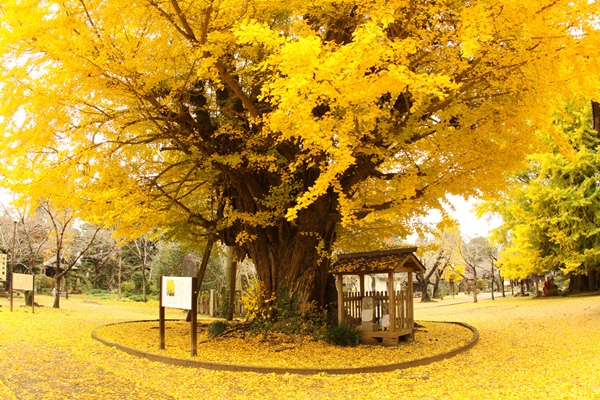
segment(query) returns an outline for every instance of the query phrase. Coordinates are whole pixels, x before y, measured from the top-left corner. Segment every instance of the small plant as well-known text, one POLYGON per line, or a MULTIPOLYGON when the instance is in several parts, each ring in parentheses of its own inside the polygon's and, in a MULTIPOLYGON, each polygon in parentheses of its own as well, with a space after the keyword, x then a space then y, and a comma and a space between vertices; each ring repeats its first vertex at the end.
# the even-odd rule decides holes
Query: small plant
POLYGON ((324 337, 325 341, 338 346, 345 347, 353 347, 359 344, 360 337, 360 333, 356 327, 346 323, 342 323, 328 329, 325 333, 324 337))
POLYGON ((126 281, 121 284, 121 289, 123 296, 127 297, 133 295, 135 292, 135 282, 131 281, 126 281))
POLYGON ((40 275, 36 275, 35 280, 38 290, 39 293, 46 293, 51 291, 53 287, 54 283, 53 279, 41 274, 40 275))
POLYGON ((210 323, 207 328, 209 335, 210 338, 213 338, 222 334, 227 328, 227 324, 223 321, 215 321, 211 323, 210 323))
POLYGON ((261 321, 265 321, 270 322, 275 313, 274 300, 275 302, 275 293, 269 296, 258 278, 254 278, 251 282, 248 288, 244 294, 242 294, 242 303, 247 311, 246 318, 250 321, 260 324, 261 321))

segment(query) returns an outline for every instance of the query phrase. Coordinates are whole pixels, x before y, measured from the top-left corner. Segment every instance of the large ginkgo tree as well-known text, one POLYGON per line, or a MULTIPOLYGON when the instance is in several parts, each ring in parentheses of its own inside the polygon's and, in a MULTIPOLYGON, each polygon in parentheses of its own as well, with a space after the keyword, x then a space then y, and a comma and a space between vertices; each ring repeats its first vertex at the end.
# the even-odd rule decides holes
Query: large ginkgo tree
POLYGON ((499 188, 501 171, 517 167, 536 140, 532 132, 545 124, 557 98, 576 95, 600 99, 598 4, 595 0, 468 1, 379 0, 363 1, 285 0, 5 0, 0 7, 0 92, 2 184, 32 201, 42 196, 79 212, 84 219, 116 227, 116 235, 138 236, 156 227, 222 240, 253 260, 266 291, 286 290, 301 305, 311 301, 324 304, 329 266, 337 226, 386 225, 392 220, 398 237, 410 232, 417 217, 441 206, 445 194, 486 196, 499 188))

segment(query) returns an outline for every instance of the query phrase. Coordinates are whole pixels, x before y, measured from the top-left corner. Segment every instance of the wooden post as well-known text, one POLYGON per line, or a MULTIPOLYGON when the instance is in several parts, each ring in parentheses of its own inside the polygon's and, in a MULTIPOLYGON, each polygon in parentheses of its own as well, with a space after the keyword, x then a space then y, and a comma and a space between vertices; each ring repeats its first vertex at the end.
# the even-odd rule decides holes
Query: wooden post
POLYGON ((165 349, 165 307, 162 306, 162 291, 163 281, 164 277, 161 277, 160 285, 159 290, 159 325, 160 349, 163 350, 165 349))
POLYGON ((408 328, 410 329, 414 329, 414 316, 413 311, 414 313, 413 304, 413 276, 412 272, 408 272, 408 288, 407 297, 408 295, 407 302, 407 316, 408 328))
POLYGON ((32 271, 32 289, 31 293, 32 309, 32 314, 35 313, 35 275, 33 275, 33 268, 32 271))
POLYGON ((338 323, 340 324, 343 322, 344 318, 344 307, 343 284, 343 279, 342 274, 337 274, 336 279, 336 286, 338 294, 337 298, 338 300, 338 323))
POLYGON ((363 273, 359 275, 360 289, 360 295, 364 297, 365 295, 365 274, 363 273))
POLYGON ((17 225, 18 221, 13 221, 14 223, 12 250, 11 255, 12 261, 10 265, 10 274, 9 272, 10 280, 9 284, 10 298, 10 311, 13 312, 13 276, 15 264, 15 251, 16 233, 17 225))
POLYGON ((406 315, 406 309, 408 305, 407 295, 406 294, 407 292, 403 290, 399 290, 400 302, 400 329, 407 329, 408 327, 406 315))
POLYGON ((212 317, 214 317, 216 309, 215 305, 216 301, 216 296, 215 291, 214 289, 210 289, 209 300, 209 315, 212 317))
POLYGON ((13 312, 13 274, 14 274, 11 269, 10 276, 9 290, 10 296, 10 311, 13 312))
POLYGON ((198 301, 199 289, 197 283, 198 277, 192 277, 192 299, 191 322, 191 355, 196 357, 197 353, 197 321, 198 305, 198 301))
POLYGON ((394 272, 389 270, 388 275, 388 283, 389 303, 388 310, 389 314, 390 324, 389 328, 390 332, 396 332, 396 299, 393 280, 394 276, 394 272))

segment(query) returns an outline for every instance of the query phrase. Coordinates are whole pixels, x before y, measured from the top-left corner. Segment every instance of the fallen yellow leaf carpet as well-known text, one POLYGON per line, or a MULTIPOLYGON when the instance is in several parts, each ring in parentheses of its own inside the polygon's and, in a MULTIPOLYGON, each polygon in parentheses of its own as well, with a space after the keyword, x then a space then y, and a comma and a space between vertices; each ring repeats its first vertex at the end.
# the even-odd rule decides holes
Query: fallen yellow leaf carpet
MULTIPOLYGON (((384 373, 341 375, 320 374, 309 376, 287 374, 281 375, 244 372, 224 372, 172 366, 131 356, 92 339, 90 332, 109 323, 156 318, 159 305, 97 300, 87 296, 73 296, 62 302, 62 309, 38 308, 33 315, 31 309, 18 306, 11 314, 6 299, 0 300, 0 399, 308 399, 480 399, 600 399, 600 375, 598 368, 600 355, 600 298, 596 296, 540 299, 526 298, 507 298, 429 308, 415 308, 416 320, 459 321, 475 326, 480 332, 480 343, 472 349, 453 358, 425 366, 384 373)), ((311 343, 304 343, 299 348, 277 351, 261 350, 260 359, 244 352, 240 344, 215 350, 212 357, 237 362, 246 357, 257 362, 285 363, 295 360, 310 361, 311 343)), ((367 362, 355 347, 319 355, 315 362, 342 365, 367 362)), ((139 346, 151 346, 151 335, 157 340, 156 328, 149 333, 141 329, 129 333, 139 346)), ((383 364, 398 349, 380 348, 371 356, 373 364, 383 364)), ((452 332, 437 332, 448 341, 459 341, 452 332)), ((451 325, 426 324, 426 330, 433 332, 437 328, 451 325)), ((182 318, 178 310, 172 310, 167 318, 182 318)), ((176 338, 171 328, 167 333, 167 343, 176 338)), ((40 296, 35 299, 49 305, 51 301, 40 296)), ((431 349, 440 350, 439 342, 433 341, 431 349)), ((250 345, 247 350, 255 349, 257 345, 250 345)), ((418 331, 415 346, 420 339, 418 331)), ((131 328, 136 324, 123 324, 131 328)))

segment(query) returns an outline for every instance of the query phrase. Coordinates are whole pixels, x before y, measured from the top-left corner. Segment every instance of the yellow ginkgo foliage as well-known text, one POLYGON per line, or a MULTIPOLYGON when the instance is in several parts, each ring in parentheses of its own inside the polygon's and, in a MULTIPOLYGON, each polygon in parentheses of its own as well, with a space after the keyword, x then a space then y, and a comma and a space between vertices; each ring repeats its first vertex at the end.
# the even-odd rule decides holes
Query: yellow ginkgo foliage
POLYGON ((337 226, 395 222, 401 235, 411 231, 414 218, 438 207, 445 193, 484 196, 498 189, 502 170, 516 168, 535 141, 532 132, 550 121, 548 114, 557 98, 575 95, 598 100, 600 87, 598 5, 596 0, 467 1, 449 0, 430 2, 407 0, 336 1, 314 0, 66 0, 62 1, 6 0, 0 6, 0 120, 3 185, 22 194, 25 201, 45 196, 61 207, 63 202, 91 221, 115 226, 117 235, 136 237, 159 225, 188 233, 190 237, 210 233, 252 258, 267 292, 284 288, 302 304, 313 300, 325 304, 329 261, 325 255, 331 251, 337 226))

